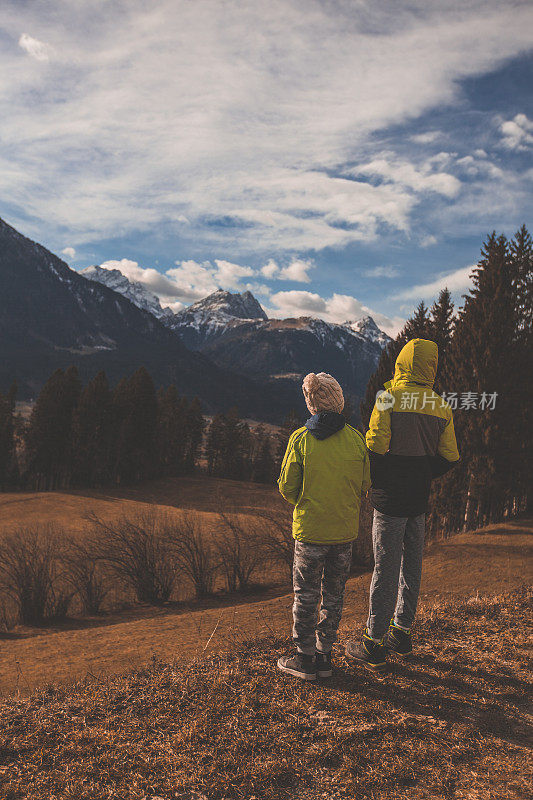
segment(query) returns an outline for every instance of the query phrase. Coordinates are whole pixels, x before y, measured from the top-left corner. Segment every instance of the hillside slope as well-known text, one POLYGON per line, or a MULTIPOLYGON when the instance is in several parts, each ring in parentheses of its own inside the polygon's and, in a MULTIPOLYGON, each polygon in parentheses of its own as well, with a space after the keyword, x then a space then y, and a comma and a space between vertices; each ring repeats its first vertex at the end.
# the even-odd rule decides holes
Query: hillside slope
MULTIPOLYGON (((24 694, 51 682, 67 683, 90 674, 104 677, 148 662, 152 656, 169 660, 178 657, 189 659, 204 653, 222 652, 247 639, 263 637, 274 631, 279 635, 290 631, 292 595, 278 585, 278 596, 264 594, 256 599, 242 597, 240 601, 216 600, 204 607, 191 604, 163 609, 148 607, 96 619, 74 620, 66 628, 59 626, 38 630, 18 630, 0 636, 0 695, 15 692, 24 694)), ((425 557, 421 602, 426 606, 481 594, 509 592, 525 584, 533 584, 533 521, 518 520, 503 526, 494 526, 454 537, 432 545, 425 557)), ((366 619, 370 574, 364 574, 348 580, 341 630, 345 633, 361 631, 366 619)), ((99 513, 117 514, 117 501, 110 498, 106 512, 102 497, 99 513)), ((208 508, 204 513, 211 514, 209 505, 187 502, 187 507, 208 508)), ((75 519, 76 507, 72 502, 66 512, 75 519)), ((257 497, 258 508, 264 501, 264 495, 257 497)), ((254 514, 251 505, 246 513, 254 514)), ((130 499, 128 509, 134 508, 130 499)), ((50 511, 46 519, 53 519, 50 511)))
POLYGON ((285 651, 288 644, 277 635, 239 647, 227 656, 201 659, 189 665, 154 661, 149 668, 110 680, 93 679, 73 687, 51 689, 25 700, 8 700, 0 704, 0 794, 7 800, 67 800, 171 800, 281 800, 285 799, 432 800, 439 798, 483 800, 523 800, 528 792, 527 746, 532 732, 527 702, 528 676, 525 643, 531 618, 528 592, 519 590, 507 595, 428 609, 420 622, 418 650, 408 663, 393 662, 384 680, 338 660, 334 677, 317 685, 296 682, 274 671, 275 656, 285 651))
POLYGON ((187 350, 178 337, 150 313, 140 308, 121 294, 72 270, 66 263, 42 246, 29 239, 0 219, 0 339, 3 347, 0 356, 0 391, 17 379, 20 398, 33 397, 54 369, 76 364, 84 381, 103 368, 112 383, 143 365, 148 369, 157 385, 175 383, 181 393, 191 396, 198 395, 203 401, 207 410, 226 410, 237 403, 242 414, 268 420, 281 421, 294 401, 294 393, 286 397, 280 384, 256 383, 219 367, 202 354, 187 350))

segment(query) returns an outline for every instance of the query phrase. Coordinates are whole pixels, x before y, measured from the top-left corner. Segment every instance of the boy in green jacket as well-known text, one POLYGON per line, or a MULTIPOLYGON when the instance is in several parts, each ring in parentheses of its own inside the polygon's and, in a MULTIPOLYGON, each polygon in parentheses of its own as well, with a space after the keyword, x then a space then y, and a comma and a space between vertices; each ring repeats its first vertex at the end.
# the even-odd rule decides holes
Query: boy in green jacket
POLYGON ((370 486, 370 466, 364 438, 357 430, 348 424, 343 416, 344 399, 341 387, 333 377, 327 373, 311 374, 305 377, 302 388, 308 409, 312 415, 305 425, 291 435, 282 465, 278 485, 282 496, 294 506, 293 519, 293 536, 295 540, 293 571, 294 602, 293 607, 293 638, 297 651, 296 655, 281 657, 278 661, 278 668, 285 673, 307 680, 332 676, 331 650, 336 638, 342 612, 345 585, 351 566, 352 543, 358 534, 360 499, 370 486))

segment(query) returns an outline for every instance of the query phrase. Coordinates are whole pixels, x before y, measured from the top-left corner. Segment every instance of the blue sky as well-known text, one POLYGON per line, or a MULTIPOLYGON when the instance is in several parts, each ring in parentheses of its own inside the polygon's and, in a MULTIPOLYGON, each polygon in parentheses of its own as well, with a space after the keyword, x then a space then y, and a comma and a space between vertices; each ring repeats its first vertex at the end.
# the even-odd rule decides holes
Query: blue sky
POLYGON ((533 174, 532 50, 533 8, 530 2, 419 0, 390 2, 358 0, 196 0, 127 0, 6 1, 0 25, 0 217, 61 255, 76 269, 95 263, 118 267, 131 278, 142 282, 176 310, 220 287, 235 291, 250 288, 272 316, 317 315, 336 322, 372 313, 383 328, 393 333, 421 298, 428 302, 447 284, 458 299, 469 286, 469 274, 485 235, 494 228, 511 235, 522 222, 531 222, 533 174))

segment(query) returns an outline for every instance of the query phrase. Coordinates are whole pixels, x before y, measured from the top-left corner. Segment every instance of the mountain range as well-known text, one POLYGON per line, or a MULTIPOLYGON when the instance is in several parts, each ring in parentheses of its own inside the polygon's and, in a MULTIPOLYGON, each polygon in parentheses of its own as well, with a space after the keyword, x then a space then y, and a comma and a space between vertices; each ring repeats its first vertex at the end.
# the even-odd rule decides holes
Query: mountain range
POLYGON ((389 343, 390 337, 378 328, 371 316, 341 324, 327 322, 319 318, 305 317, 282 319, 269 319, 264 310, 251 292, 233 293, 220 289, 175 314, 169 308, 162 308, 158 298, 138 283, 130 281, 116 269, 109 270, 99 267, 89 267, 81 272, 89 278, 113 287, 144 308, 153 308, 163 324, 178 334, 184 345, 190 350, 200 352, 225 369, 259 379, 274 379, 300 383, 302 376, 311 371, 329 371, 341 382, 355 409, 364 393, 369 377, 375 369, 383 348, 389 343))
POLYGON ((139 283, 130 280, 118 270, 92 266, 77 272, 52 253, 0 220, 0 391, 17 379, 20 398, 33 398, 54 369, 75 363, 85 381, 104 368, 112 384, 144 364, 158 386, 174 382, 183 394, 200 396, 207 413, 237 405, 242 415, 279 422, 291 407, 304 413, 300 384, 302 376, 310 371, 329 371, 339 379, 355 409, 389 337, 369 318, 340 325, 309 317, 281 320, 269 319, 251 292, 235 293, 220 290, 177 313, 161 305, 159 298, 139 283))

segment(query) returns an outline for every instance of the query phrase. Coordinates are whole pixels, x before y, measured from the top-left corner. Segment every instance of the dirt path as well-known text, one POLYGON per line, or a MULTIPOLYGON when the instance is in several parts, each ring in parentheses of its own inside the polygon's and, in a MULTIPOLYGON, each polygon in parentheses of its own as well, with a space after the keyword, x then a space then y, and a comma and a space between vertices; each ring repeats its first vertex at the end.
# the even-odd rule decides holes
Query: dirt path
MULTIPOLYGON (((105 676, 147 663, 152 656, 168 660, 214 652, 231 647, 232 642, 262 636, 272 631, 279 635, 290 631, 291 594, 246 604, 185 612, 167 613, 155 612, 152 617, 74 630, 51 632, 19 639, 0 637, 0 694, 27 693, 34 688, 53 682, 68 682, 88 674, 105 676)), ((431 547, 425 559, 421 603, 448 599, 452 596, 469 597, 477 594, 498 594, 533 581, 533 521, 518 521, 455 537, 431 547)), ((342 629, 358 631, 365 621, 370 574, 349 579, 342 629)))

